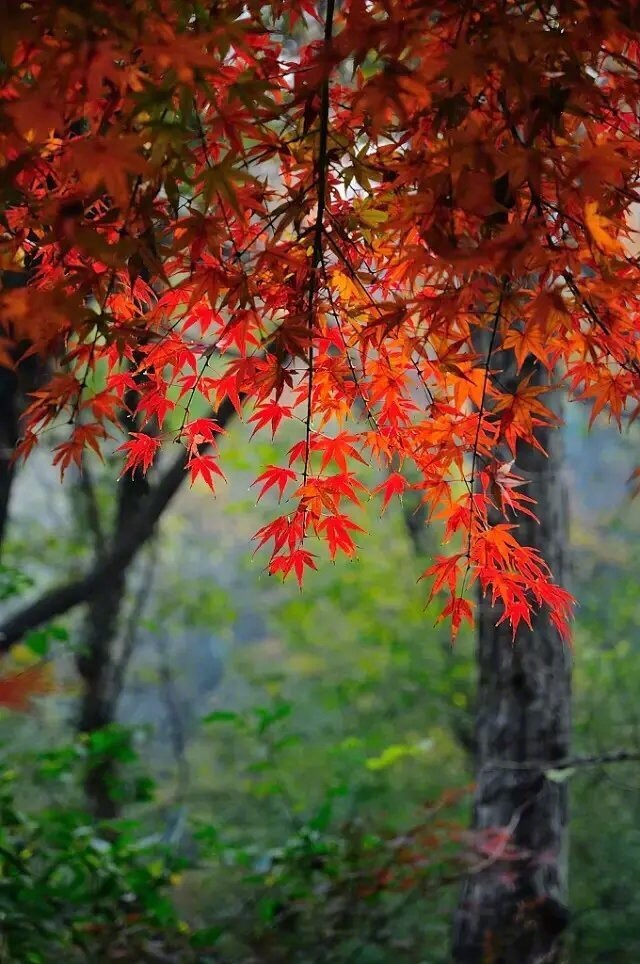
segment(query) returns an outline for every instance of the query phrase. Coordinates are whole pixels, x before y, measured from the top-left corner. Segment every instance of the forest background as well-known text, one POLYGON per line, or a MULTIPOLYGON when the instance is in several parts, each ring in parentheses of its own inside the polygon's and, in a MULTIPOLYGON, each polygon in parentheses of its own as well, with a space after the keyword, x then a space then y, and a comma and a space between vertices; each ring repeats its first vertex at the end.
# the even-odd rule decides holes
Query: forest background
MULTIPOLYGON (((196 960, 331 960, 437 962, 449 960, 451 915, 456 904, 471 796, 475 668, 472 633, 465 631, 453 649, 446 628, 434 627, 436 608, 426 609, 418 577, 438 535, 412 526, 416 504, 396 505, 381 519, 372 505, 370 551, 314 574, 303 592, 265 576, 248 547, 257 508, 248 486, 256 461, 268 455, 246 444, 247 431, 239 423, 229 437, 230 480, 213 505, 204 483, 183 491, 133 575, 115 645, 130 651, 114 724, 87 743, 75 733, 81 689, 72 656, 84 629, 82 616, 31 634, 13 655, 18 669, 38 664, 45 653, 52 660, 56 689, 21 716, 5 709, 1 725, 3 794, 21 813, 16 825, 4 823, 4 861, 20 857, 30 900, 11 874, 1 893, 6 913, 8 960, 50 960, 54 948, 90 941, 88 946, 165 954, 154 959, 188 960, 183 942, 207 947, 193 952, 196 960), (115 855, 87 813, 81 780, 88 753, 117 758, 119 771, 113 788, 131 840, 115 855), (132 877, 148 903, 143 924, 126 907, 132 877), (74 871, 51 888, 33 885, 69 862, 74 871), (404 847, 419 852, 416 864, 396 860, 404 847), (140 882, 136 862, 141 859, 151 877, 140 882)), ((636 459, 637 439, 606 426, 587 432, 585 412, 573 406, 565 426, 572 497, 572 585, 581 602, 575 627, 573 744, 576 754, 599 755, 620 749, 640 754, 637 562, 634 550, 640 515, 625 486, 636 459)), ((630 962, 640 950, 634 896, 640 861, 638 764, 591 765, 556 774, 571 785, 571 960, 630 962)), ((83 482, 69 477, 63 487, 45 452, 20 472, 4 554, 3 585, 7 608, 21 594, 81 570, 91 552, 83 482)), ((101 512, 113 512, 113 473, 93 480, 101 512)))
POLYGON ((640 364, 637 359, 637 20, 629 4, 439 4, 382 2, 194 5, 166 3, 8 5, 2 49, 2 334, 0 475, 2 718, 1 956, 8 961, 90 960, 446 962, 631 961, 637 957, 639 928, 634 906, 638 742, 635 542, 639 511, 633 499, 640 364), (250 547, 255 531, 272 549, 267 575, 250 547), (571 631, 565 586, 580 604, 571 631), (538 500, 536 524, 518 473, 538 500), (566 375, 567 397, 546 390, 566 375))

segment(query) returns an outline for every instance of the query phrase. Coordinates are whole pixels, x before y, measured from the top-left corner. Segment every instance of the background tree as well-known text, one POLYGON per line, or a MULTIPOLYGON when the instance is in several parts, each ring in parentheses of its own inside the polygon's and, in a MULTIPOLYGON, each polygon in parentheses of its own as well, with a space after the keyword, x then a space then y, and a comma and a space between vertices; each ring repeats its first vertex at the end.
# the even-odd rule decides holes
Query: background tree
MULTIPOLYGON (((454 960, 464 962, 557 960, 561 953, 561 937, 568 923, 568 813, 567 786, 556 766, 569 758, 571 694, 570 653, 553 623, 540 613, 513 636, 500 607, 480 602, 477 632, 478 685, 475 736, 475 769, 477 782, 472 825, 476 829, 479 865, 464 883, 454 929, 454 960)), ((547 430, 535 435, 540 448, 521 445, 518 450, 518 469, 528 481, 527 492, 536 502, 536 516, 520 513, 518 536, 539 549, 561 582, 565 581, 568 567, 568 541, 567 494, 559 433, 547 430)), ((516 362, 508 352, 496 352, 495 363, 503 381, 512 379, 513 393, 517 393, 516 362)), ((546 374, 533 359, 527 362, 532 385, 545 384, 546 374)))

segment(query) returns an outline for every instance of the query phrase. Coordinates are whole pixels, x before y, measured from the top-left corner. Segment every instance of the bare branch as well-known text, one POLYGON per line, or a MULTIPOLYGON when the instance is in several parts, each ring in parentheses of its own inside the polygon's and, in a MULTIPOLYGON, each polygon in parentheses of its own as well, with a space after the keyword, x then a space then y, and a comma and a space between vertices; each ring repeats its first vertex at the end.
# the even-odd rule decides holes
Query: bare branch
MULTIPOLYGON (((187 449, 183 449, 149 492, 139 513, 124 530, 120 530, 112 545, 85 575, 50 590, 5 619, 0 625, 0 652, 6 652, 28 632, 53 618, 60 617, 76 606, 89 601, 105 582, 125 568, 129 566, 152 535, 159 519, 187 477, 186 468, 188 457, 187 449)), ((217 413, 212 415, 221 427, 225 427, 233 418, 235 410, 229 399, 225 399, 217 413)), ((209 446, 202 445, 202 450, 209 446)))
POLYGON ((483 765, 483 770, 489 770, 494 769, 516 771, 562 771, 582 767, 596 766, 628 762, 640 762, 640 750, 626 748, 604 752, 600 754, 586 755, 578 755, 557 760, 546 760, 512 761, 490 760, 483 765))

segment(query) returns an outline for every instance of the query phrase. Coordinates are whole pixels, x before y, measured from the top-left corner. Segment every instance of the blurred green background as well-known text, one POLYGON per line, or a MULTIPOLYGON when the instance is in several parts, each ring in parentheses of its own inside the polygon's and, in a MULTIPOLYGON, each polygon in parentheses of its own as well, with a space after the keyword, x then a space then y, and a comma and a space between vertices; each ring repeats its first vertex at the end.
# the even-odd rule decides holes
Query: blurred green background
MULTIPOLYGON (((123 659, 116 723, 88 738, 75 735, 79 686, 73 659, 84 637, 82 612, 32 634, 12 653, 13 664, 27 667, 44 656, 53 662, 56 689, 28 715, 2 711, 0 722, 0 867, 1 961, 85 960, 259 962, 401 962, 439 964, 448 960, 451 918, 464 868, 472 773, 474 690, 473 638, 467 632, 452 649, 445 626, 436 625, 438 605, 425 606, 426 585, 418 581, 438 543, 438 527, 425 528, 417 503, 369 504, 357 520, 367 531, 356 559, 321 564, 300 593, 293 579, 283 584, 265 575, 260 554, 252 558, 251 536, 274 510, 269 498, 258 504, 250 483, 265 464, 282 462, 291 440, 247 445, 248 431, 239 421, 222 442, 228 481, 214 500, 207 489, 185 487, 129 574, 127 598, 114 645, 123 659), (88 814, 80 776, 85 768, 107 760, 117 819, 97 825, 88 814)), ((599 425, 588 434, 583 410, 572 405, 565 429, 572 521, 572 588, 579 601, 574 646, 574 752, 594 755, 619 748, 640 753, 640 601, 636 552, 640 504, 630 500, 627 481, 637 461, 637 434, 599 425)), ((635 898, 640 866, 640 766, 632 762, 562 771, 571 788, 571 920, 567 958, 581 964, 640 961, 640 907, 635 898)), ((15 488, 1 574, 2 608, 8 613, 42 588, 84 569, 92 556, 78 478, 59 479, 45 450, 22 469, 15 488)), ((90 464, 98 511, 109 519, 117 485, 112 465, 90 464)))

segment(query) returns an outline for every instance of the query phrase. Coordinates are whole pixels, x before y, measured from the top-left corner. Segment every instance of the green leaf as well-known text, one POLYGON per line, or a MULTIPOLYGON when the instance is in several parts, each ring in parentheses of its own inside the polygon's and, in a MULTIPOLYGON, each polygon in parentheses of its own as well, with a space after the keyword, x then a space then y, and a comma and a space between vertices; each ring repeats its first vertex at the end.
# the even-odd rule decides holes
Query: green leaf
POLYGON ((203 724, 207 724, 219 722, 238 723, 241 719, 239 714, 234 712, 221 710, 211 712, 203 717, 201 721, 203 724))
POLYGON ((198 930, 191 935, 190 940, 191 946, 198 949, 203 949, 211 947, 218 941, 223 932, 223 928, 219 926, 210 926, 198 930))

